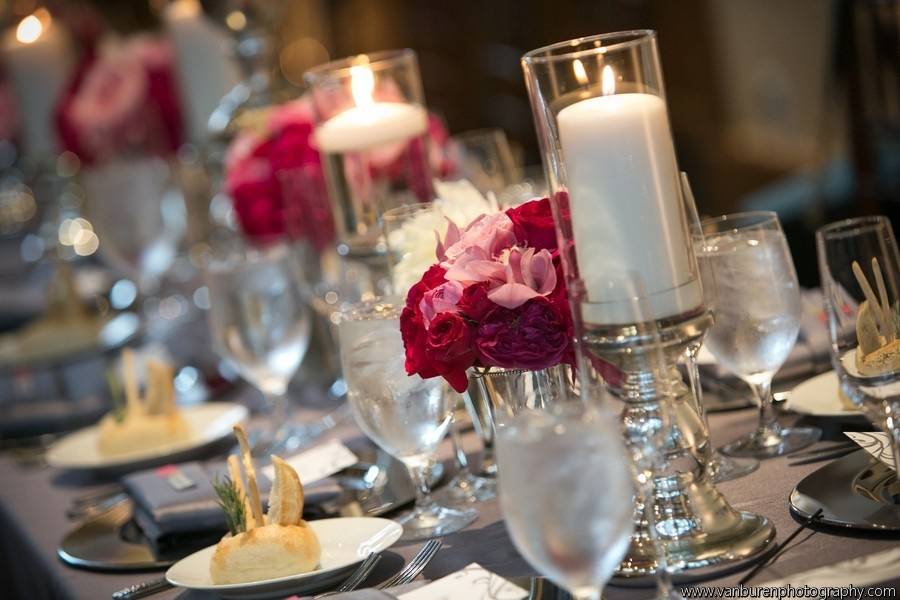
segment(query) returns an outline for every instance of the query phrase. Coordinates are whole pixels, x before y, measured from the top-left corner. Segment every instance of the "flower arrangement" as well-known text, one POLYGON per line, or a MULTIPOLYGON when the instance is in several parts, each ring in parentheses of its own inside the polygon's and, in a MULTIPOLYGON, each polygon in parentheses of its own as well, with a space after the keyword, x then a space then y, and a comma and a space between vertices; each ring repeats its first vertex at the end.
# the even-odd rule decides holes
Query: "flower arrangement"
POLYGON ((122 156, 167 156, 173 154, 183 142, 183 126, 174 73, 174 57, 169 41, 148 35, 138 35, 124 41, 110 40, 96 51, 91 47, 61 99, 56 116, 57 126, 64 148, 75 153, 85 164, 100 164, 122 156))
MULTIPOLYGON (((332 242, 335 234, 320 156, 314 142, 314 123, 311 99, 306 96, 273 109, 262 127, 242 131, 229 147, 225 165, 225 184, 227 193, 231 196, 242 231, 251 239, 262 242, 285 235, 289 237, 309 239, 316 248, 322 249, 332 242)), ((425 154, 417 141, 387 147, 372 158, 371 168, 397 179, 405 178, 411 189, 424 193, 430 188, 400 165, 407 164, 410 155, 425 154)), ((454 170, 448 154, 444 149, 448 143, 448 136, 441 120, 431 114, 429 118, 429 144, 427 157, 435 174, 443 176, 454 170)))
POLYGON ((437 264, 432 265, 408 292, 400 323, 406 358, 406 372, 425 378, 442 376, 460 393, 469 385, 466 371, 470 368, 516 368, 537 370, 563 363, 574 364, 572 319, 562 271, 549 199, 544 197, 498 213, 482 214, 461 230, 450 221, 445 237, 437 243, 437 264))

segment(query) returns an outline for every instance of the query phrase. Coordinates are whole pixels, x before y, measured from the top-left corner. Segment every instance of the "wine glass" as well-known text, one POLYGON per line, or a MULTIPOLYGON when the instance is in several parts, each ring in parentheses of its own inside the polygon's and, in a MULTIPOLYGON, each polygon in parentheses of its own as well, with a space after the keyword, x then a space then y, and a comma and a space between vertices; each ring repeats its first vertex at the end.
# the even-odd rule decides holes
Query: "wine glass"
POLYGON ((535 569, 569 591, 577 599, 599 599, 603 587, 615 571, 628 548, 633 529, 634 491, 631 467, 616 420, 601 407, 571 399, 499 416, 497 426, 497 452, 500 502, 507 527, 516 548, 535 569))
MULTIPOLYGON (((755 471, 759 466, 759 461, 753 458, 744 458, 730 457, 723 454, 710 444, 707 465, 714 482, 718 483, 742 477, 755 471)), ((701 337, 689 345, 685 352, 685 362, 692 394, 695 400, 696 408, 708 431, 710 430, 708 416, 702 396, 703 393, 697 359, 703 341, 701 337)), ((698 255, 702 252, 705 240, 694 196, 686 173, 681 172, 682 198, 685 204, 693 244, 698 255)), ((708 305, 713 305, 716 292, 715 276, 708 274, 703 280, 703 293, 708 305)))
POLYGON ((845 394, 876 426, 889 433, 895 464, 900 465, 900 362, 890 348, 897 348, 900 288, 900 252, 889 220, 881 215, 839 221, 820 228, 816 234, 818 260, 831 341, 832 361, 845 394), (877 365, 878 356, 885 357, 881 365, 877 365))
POLYGON ((777 421, 777 415, 772 402, 771 383, 774 375, 789 355, 799 332, 801 309, 799 285, 789 249, 777 215, 771 212, 759 211, 727 215, 703 221, 701 227, 706 240, 697 254, 704 285, 715 290, 711 305, 716 321, 706 334, 705 345, 721 365, 746 382, 752 389, 759 407, 759 420, 755 431, 723 447, 722 452, 734 456, 765 458, 783 455, 810 445, 821 438, 821 429, 809 427, 782 427, 777 421))
POLYGON ((402 304, 388 299, 376 299, 354 305, 342 312, 339 327, 340 349, 349 402, 357 424, 372 441, 407 467, 417 492, 415 507, 397 518, 404 530, 401 539, 405 541, 425 539, 458 531, 472 522, 479 514, 473 508, 459 509, 439 505, 431 499, 426 474, 430 462, 452 419, 453 403, 450 396, 444 393, 444 382, 438 378, 424 380, 416 375, 407 375, 404 367, 405 357, 399 322, 402 304))
POLYGON ((288 419, 287 387, 306 354, 310 339, 311 319, 302 288, 302 277, 298 272, 298 260, 288 245, 277 245, 261 249, 257 248, 235 252, 222 260, 213 260, 205 270, 205 282, 208 287, 210 308, 208 318, 215 351, 236 369, 241 376, 264 394, 270 411, 270 433, 254 436, 254 453, 264 454, 275 448, 295 448, 305 435, 303 429, 291 426, 288 419))
POLYGON ((485 194, 492 192, 499 197, 511 185, 522 180, 521 169, 515 157, 506 134, 501 128, 487 128, 462 132, 452 137, 451 142, 459 151, 460 169, 461 175, 468 180, 480 191, 485 194))

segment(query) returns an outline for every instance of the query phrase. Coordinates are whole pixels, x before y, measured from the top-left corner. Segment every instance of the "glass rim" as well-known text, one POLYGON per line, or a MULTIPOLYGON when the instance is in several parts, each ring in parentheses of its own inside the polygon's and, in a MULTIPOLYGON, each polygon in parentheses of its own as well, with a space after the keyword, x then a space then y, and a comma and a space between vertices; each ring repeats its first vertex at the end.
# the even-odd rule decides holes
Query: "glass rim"
POLYGON ((755 228, 770 223, 774 223, 781 227, 780 221, 776 212, 763 210, 754 210, 726 214, 704 219, 700 221, 700 229, 703 234, 707 233, 706 229, 707 225, 715 225, 729 223, 742 219, 756 219, 751 223, 733 227, 727 230, 717 228, 718 232, 742 230, 755 228))
POLYGON ((435 210, 439 207, 433 201, 429 201, 404 205, 390 209, 381 214, 381 221, 393 221, 398 219, 404 217, 420 213, 426 210, 435 210))
POLYGON ((415 50, 408 48, 383 50, 367 53, 361 53, 330 61, 315 66, 304 72, 303 76, 305 80, 308 76, 314 79, 322 76, 327 73, 337 76, 349 76, 350 70, 359 58, 365 56, 368 60, 367 65, 374 71, 382 69, 390 63, 411 59, 415 60, 417 56, 415 50))
POLYGON ((650 29, 633 29, 586 36, 551 44, 529 51, 522 56, 521 60, 525 65, 546 63, 579 58, 596 54, 603 54, 633 47, 655 40, 657 36, 657 31, 650 29), (579 50, 560 51, 594 42, 602 43, 590 48, 583 48, 579 50), (601 45, 605 40, 626 38, 608 45, 601 45))
POLYGON ((888 232, 892 232, 891 222, 885 215, 868 215, 866 216, 845 219, 824 225, 816 231, 816 237, 823 240, 827 240, 840 239, 864 233, 876 231, 878 229, 884 227, 888 232))
POLYGON ((240 272, 263 263, 273 264, 284 260, 290 257, 291 244, 282 240, 264 246, 247 248, 242 251, 232 252, 224 256, 210 258, 208 262, 200 267, 201 271, 207 274, 217 275, 240 272))
POLYGON ((378 296, 370 299, 355 302, 341 309, 338 323, 339 325, 346 322, 353 322, 375 320, 390 320, 399 319, 405 305, 401 297, 397 296, 378 296), (380 306, 384 310, 379 311, 380 306))

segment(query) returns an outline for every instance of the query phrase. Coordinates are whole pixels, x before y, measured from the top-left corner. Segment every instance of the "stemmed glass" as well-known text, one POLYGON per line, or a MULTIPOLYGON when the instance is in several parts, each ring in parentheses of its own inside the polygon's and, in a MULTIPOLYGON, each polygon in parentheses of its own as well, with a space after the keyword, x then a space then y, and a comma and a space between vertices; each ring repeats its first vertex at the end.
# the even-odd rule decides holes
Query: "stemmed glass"
POLYGON ((870 216, 836 222, 820 228, 816 234, 818 260, 831 341, 832 361, 846 395, 876 426, 889 433, 895 464, 900 465, 900 360, 896 351, 900 310, 900 252, 889 220, 882 216, 870 216))
POLYGON ((521 169, 516 161, 506 133, 500 128, 487 128, 467 131, 454 135, 451 139, 460 152, 460 169, 462 176, 469 180, 482 193, 494 192, 498 197, 511 185, 522 180, 521 169))
MULTIPOLYGON (((435 232, 441 235, 446 228, 446 222, 439 206, 434 203, 420 203, 396 208, 385 212, 381 218, 383 230, 386 242, 394 292, 403 299, 409 289, 436 260, 435 251, 435 232)), ((448 426, 457 475, 439 492, 441 498, 447 498, 451 503, 482 501, 496 496, 494 479, 474 474, 469 467, 467 458, 461 447, 455 419, 448 426)), ((454 407, 458 404, 459 394, 444 385, 444 393, 449 395, 454 407)))
POLYGON ((405 528, 401 539, 407 541, 425 539, 458 531, 473 521, 478 513, 473 508, 459 509, 439 505, 431 499, 426 474, 426 470, 452 419, 453 403, 450 395, 444 393, 444 382, 438 378, 424 380, 416 375, 408 376, 404 369, 405 354, 400 332, 399 320, 402 304, 386 299, 377 299, 354 305, 342 312, 339 327, 339 336, 343 371, 348 391, 348 400, 357 424, 371 440, 406 466, 415 485, 417 495, 414 509, 401 515, 396 519, 405 528))
POLYGON ((774 375, 789 355, 799 332, 801 306, 799 285, 789 249, 777 215, 771 212, 759 211, 727 215, 703 221, 701 225, 705 240, 697 255, 705 287, 715 290, 715 295, 709 298, 716 321, 706 334, 705 344, 719 363, 744 381, 752 388, 759 407, 759 420, 755 431, 723 447, 721 451, 728 455, 766 458, 783 455, 805 447, 821 438, 821 429, 809 427, 780 427, 772 401, 771 384, 774 375))
POLYGON ((622 445, 621 432, 613 416, 592 402, 570 399, 543 406, 527 407, 511 415, 499 411, 497 426, 497 454, 501 508, 514 545, 534 568, 567 590, 577 599, 599 599, 603 588, 624 556, 633 530, 634 490, 630 461, 622 445))
POLYGON ((254 453, 264 454, 277 447, 295 448, 305 436, 303 428, 291 426, 288 419, 287 387, 306 354, 310 338, 311 322, 310 313, 301 288, 303 279, 298 270, 298 260, 288 245, 278 245, 262 249, 248 249, 219 260, 213 260, 205 270, 205 282, 209 289, 210 305, 208 320, 216 352, 236 369, 241 376, 264 394, 270 410, 270 432, 254 435, 254 453))
MULTIPOLYGON (((723 454, 710 444, 707 465, 714 482, 721 482, 739 478, 754 472, 759 466, 759 461, 755 459, 730 457, 723 454)), ((703 393, 697 359, 703 340, 701 338, 689 345, 685 352, 685 362, 692 394, 696 403, 696 408, 708 431, 710 430, 708 416, 702 397, 703 393)), ((686 173, 681 172, 682 197, 686 210, 693 244, 698 255, 702 252, 705 240, 694 196, 686 173)), ((703 293, 708 305, 713 305, 716 292, 715 277, 710 272, 703 280, 703 293)))

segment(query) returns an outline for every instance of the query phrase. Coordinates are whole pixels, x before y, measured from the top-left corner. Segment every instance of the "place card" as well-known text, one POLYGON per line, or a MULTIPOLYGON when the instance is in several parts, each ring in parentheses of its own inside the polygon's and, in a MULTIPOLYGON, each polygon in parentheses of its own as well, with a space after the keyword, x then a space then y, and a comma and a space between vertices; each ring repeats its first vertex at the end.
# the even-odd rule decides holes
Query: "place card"
MULTIPOLYGON (((353 452, 338 440, 332 440, 288 458, 286 462, 296 470, 303 484, 307 485, 330 476, 349 466, 356 464, 360 460, 353 452)), ((274 480, 275 474, 273 465, 268 465, 261 470, 270 480, 274 480)))
POLYGON ((896 471, 897 469, 892 452, 888 435, 882 432, 844 432, 846 436, 859 445, 870 454, 896 471))
POLYGON ((502 577, 487 570, 476 563, 472 563, 457 572, 434 581, 417 589, 400 595, 400 600, 518 600, 528 597, 529 593, 525 590, 502 577))

